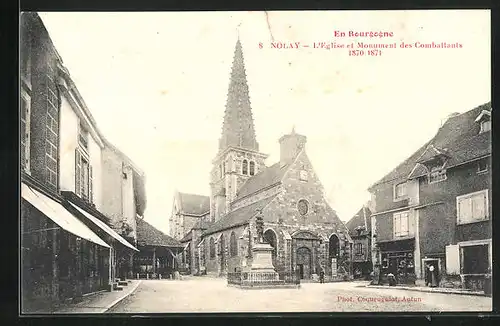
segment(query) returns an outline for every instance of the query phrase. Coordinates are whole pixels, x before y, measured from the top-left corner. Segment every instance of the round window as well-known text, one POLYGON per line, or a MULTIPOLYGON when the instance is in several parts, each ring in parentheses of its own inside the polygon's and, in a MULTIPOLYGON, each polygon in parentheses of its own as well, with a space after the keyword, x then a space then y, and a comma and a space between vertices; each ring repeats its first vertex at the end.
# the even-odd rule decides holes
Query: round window
POLYGON ((297 206, 298 210, 301 215, 306 215, 308 212, 309 207, 308 206, 308 202, 306 200, 302 199, 300 201, 299 199, 297 206))

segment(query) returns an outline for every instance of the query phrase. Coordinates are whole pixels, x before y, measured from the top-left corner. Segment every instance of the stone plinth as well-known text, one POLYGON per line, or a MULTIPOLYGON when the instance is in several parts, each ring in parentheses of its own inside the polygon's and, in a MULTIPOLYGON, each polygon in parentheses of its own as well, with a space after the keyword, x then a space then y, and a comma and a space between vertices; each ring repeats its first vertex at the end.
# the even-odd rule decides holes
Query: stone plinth
POLYGON ((290 279, 280 279, 279 275, 275 270, 272 261, 272 253, 273 249, 269 244, 257 243, 252 249, 252 254, 253 254, 251 266, 244 266, 241 272, 231 273, 228 276, 228 286, 233 286, 241 288, 261 289, 278 288, 300 288, 300 282, 290 279))
POLYGON ((268 244, 257 243, 252 249, 253 257, 253 261, 251 267, 251 271, 254 272, 260 271, 265 272, 275 272, 274 267, 272 263, 272 252, 273 248, 268 244))

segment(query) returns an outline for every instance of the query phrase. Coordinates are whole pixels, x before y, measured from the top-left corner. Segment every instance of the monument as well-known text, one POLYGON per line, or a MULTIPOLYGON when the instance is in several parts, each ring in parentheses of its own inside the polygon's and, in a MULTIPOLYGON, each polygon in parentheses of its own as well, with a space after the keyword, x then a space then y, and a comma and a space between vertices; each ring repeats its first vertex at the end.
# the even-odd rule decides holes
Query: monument
POLYGON ((254 244, 252 251, 253 261, 250 270, 253 275, 257 278, 266 279, 270 281, 273 280, 279 281, 279 274, 275 270, 272 261, 272 255, 273 247, 269 244, 264 242, 263 235, 263 231, 264 223, 262 215, 262 211, 258 211, 258 215, 256 217, 257 243, 254 244))
MULTIPOLYGON (((261 288, 300 288, 300 282, 290 279, 280 279, 279 273, 277 273, 273 265, 272 257, 274 248, 269 244, 265 242, 263 236, 264 222, 261 209, 258 213, 255 219, 256 224, 257 238, 250 251, 252 259, 250 266, 247 266, 241 273, 234 273, 234 276, 228 277, 228 285, 235 286, 242 288, 252 288, 256 289, 261 288)), ((249 232, 249 245, 250 245, 252 237, 250 229, 249 232)))

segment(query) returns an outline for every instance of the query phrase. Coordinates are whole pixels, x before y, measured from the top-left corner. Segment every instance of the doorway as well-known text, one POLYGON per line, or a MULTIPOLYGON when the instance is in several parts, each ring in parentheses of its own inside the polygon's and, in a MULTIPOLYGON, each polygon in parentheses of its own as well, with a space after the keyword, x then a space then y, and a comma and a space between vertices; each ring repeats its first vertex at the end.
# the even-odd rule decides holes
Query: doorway
POLYGON ((299 264, 298 267, 299 271, 300 279, 304 279, 304 266, 303 264, 299 264))
POLYGON ((426 284, 430 285, 431 283, 432 278, 431 277, 431 273, 428 267, 426 266, 433 266, 435 275, 436 277, 436 282, 439 283, 439 277, 440 273, 439 268, 439 259, 429 258, 425 258, 427 259, 423 259, 424 265, 423 263, 424 273, 424 279, 426 284))
POLYGON ((301 274, 301 279, 308 279, 310 278, 311 270, 311 258, 312 258, 310 249, 306 247, 302 247, 297 249, 297 267, 299 268, 300 276, 301 274))

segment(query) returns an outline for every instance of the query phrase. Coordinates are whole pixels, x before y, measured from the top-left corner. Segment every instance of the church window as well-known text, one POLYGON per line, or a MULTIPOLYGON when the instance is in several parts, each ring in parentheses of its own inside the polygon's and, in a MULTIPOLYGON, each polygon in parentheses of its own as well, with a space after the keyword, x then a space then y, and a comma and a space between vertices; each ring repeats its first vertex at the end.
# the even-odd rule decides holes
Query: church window
POLYGON ((234 232, 232 232, 230 238, 230 253, 231 257, 237 256, 238 254, 238 249, 236 236, 234 232))
POLYGON ((255 162, 251 161, 250 162, 250 174, 251 176, 255 175, 255 162))
POLYGON ((215 246, 215 242, 213 238, 210 238, 210 258, 213 259, 215 258, 215 254, 216 250, 215 246))
POLYGON ((300 176, 299 176, 301 181, 307 181, 308 179, 308 175, 306 170, 301 170, 300 172, 300 176))
POLYGON ((243 160, 242 167, 242 174, 247 175, 248 175, 248 162, 245 158, 245 160, 243 160))
POLYGON ((302 199, 300 200, 299 200, 297 204, 297 208, 300 214, 304 216, 305 215, 306 215, 309 209, 309 205, 307 201, 308 200, 302 199))

